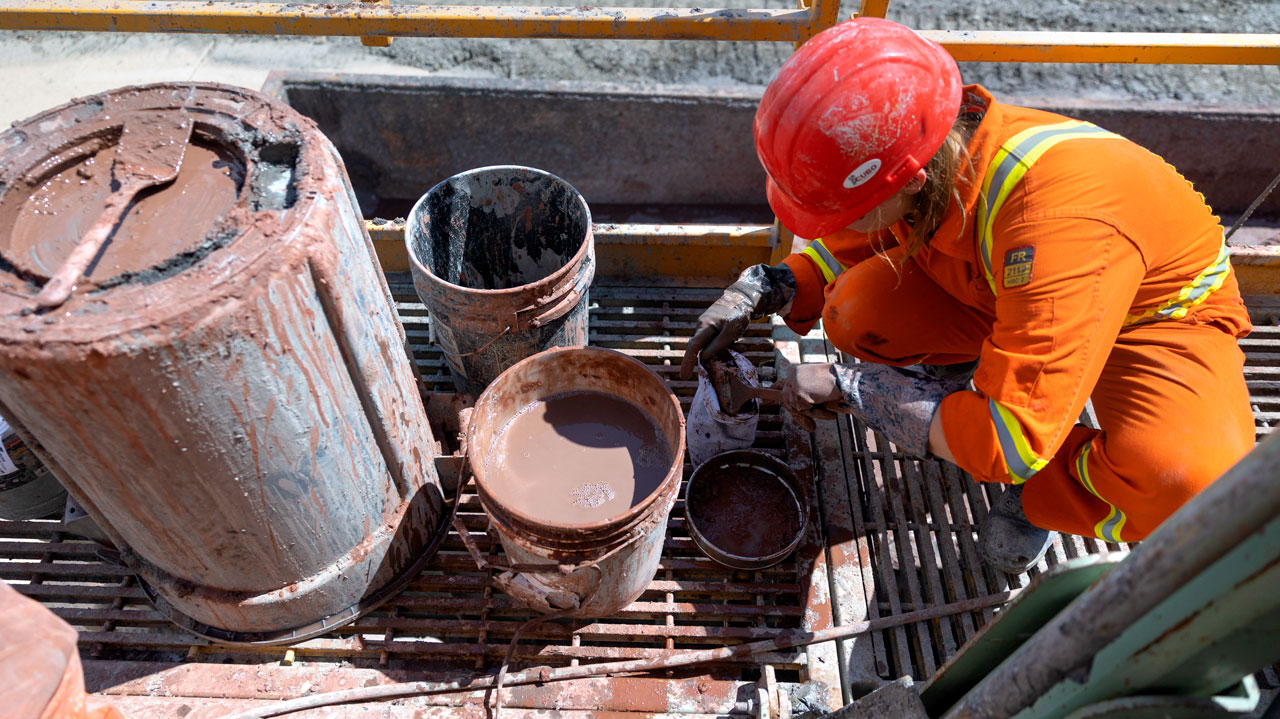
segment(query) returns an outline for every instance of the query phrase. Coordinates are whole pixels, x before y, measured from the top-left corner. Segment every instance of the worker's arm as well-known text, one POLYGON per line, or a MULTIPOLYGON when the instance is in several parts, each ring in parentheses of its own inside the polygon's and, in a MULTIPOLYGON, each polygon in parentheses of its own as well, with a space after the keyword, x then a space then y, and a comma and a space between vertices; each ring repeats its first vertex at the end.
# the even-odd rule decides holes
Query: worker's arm
POLYGON ((791 254, 781 262, 791 270, 795 278, 796 294, 783 318, 791 329, 805 335, 821 318, 825 304, 826 290, 845 269, 894 247, 897 243, 890 232, 869 235, 845 229, 812 242, 801 252, 791 254))
POLYGON ((699 317, 698 326, 686 349, 681 366, 681 377, 688 380, 698 359, 714 356, 742 337, 752 320, 778 313, 798 333, 807 333, 822 315, 826 289, 846 267, 870 257, 887 248, 884 239, 843 229, 827 238, 813 241, 803 252, 790 255, 777 266, 755 265, 747 268, 710 308, 699 317))
POLYGON ((811 431, 816 428, 815 419, 833 418, 839 412, 850 413, 882 434, 903 452, 915 456, 939 455, 933 441, 932 424, 941 400, 964 386, 967 380, 940 380, 890 366, 865 363, 815 363, 796 365, 782 381, 783 403, 801 426, 811 431))
POLYGON ((1055 218, 1006 227, 1004 243, 996 245, 1002 259, 1009 254, 1010 262, 995 262, 997 284, 996 321, 991 337, 985 342, 974 381, 978 391, 965 390, 963 384, 934 379, 873 363, 799 365, 784 383, 784 404, 807 426, 837 410, 850 412, 912 456, 932 455, 953 461, 981 480, 1006 481, 1028 478, 1052 457, 1079 415, 1104 366, 1145 270, 1140 255, 1130 241, 1108 224, 1094 219, 1055 218), (1006 288, 1004 265, 1011 266, 1006 288))
POLYGON ((752 320, 786 310, 796 295, 795 277, 786 265, 771 266, 759 264, 747 268, 699 318, 697 327, 686 348, 682 363, 680 375, 682 379, 689 379, 698 360, 705 361, 727 349, 743 335, 752 320))
POLYGON ((996 319, 991 336, 984 343, 973 380, 976 390, 952 393, 941 402, 935 422, 941 425, 940 445, 948 448, 956 463, 980 480, 1007 482, 1028 480, 1054 456, 1081 413, 1106 363, 1146 270, 1142 256, 1132 242, 1106 220, 1081 217, 1058 217, 1046 212, 1031 220, 1015 214, 1015 221, 996 228, 992 266, 996 287, 996 319))

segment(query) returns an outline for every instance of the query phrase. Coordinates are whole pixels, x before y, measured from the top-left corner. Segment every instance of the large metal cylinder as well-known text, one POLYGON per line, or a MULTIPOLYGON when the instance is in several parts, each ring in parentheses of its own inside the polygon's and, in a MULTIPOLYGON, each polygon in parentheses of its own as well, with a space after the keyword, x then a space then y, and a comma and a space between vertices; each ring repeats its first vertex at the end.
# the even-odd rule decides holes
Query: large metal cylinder
POLYGON ((160 608, 192 631, 228 642, 288 642, 346 623, 398 589, 427 557, 441 533, 444 510, 434 459, 437 453, 389 291, 358 213, 340 157, 312 122, 265 95, 213 84, 167 84, 118 90, 83 99, 26 120, 0 136, 0 409, 116 544, 160 608), (144 126, 147 113, 184 107, 196 126, 177 181, 139 195, 70 301, 51 312, 35 311, 34 295, 101 210, 122 128, 144 126))

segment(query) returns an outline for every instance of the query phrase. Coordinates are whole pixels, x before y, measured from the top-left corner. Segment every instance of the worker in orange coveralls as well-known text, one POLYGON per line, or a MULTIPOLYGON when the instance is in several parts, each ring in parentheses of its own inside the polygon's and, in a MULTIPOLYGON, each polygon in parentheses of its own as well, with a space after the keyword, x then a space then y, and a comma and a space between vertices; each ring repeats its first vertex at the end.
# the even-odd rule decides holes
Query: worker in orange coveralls
POLYGON ((768 199, 779 220, 800 238, 818 238, 777 266, 751 266, 703 316, 685 358, 684 372, 733 343, 752 319, 779 312, 793 329, 805 333, 820 317, 831 344, 862 362, 800 365, 782 384, 787 408, 807 425, 837 409, 852 413, 910 455, 950 459, 979 480, 1009 484, 981 531, 982 554, 990 566, 1009 572, 1025 571, 1045 553, 1054 530, 1117 542, 1139 540, 1253 447, 1254 429, 1237 341, 1252 329, 1225 249, 1222 226, 1193 187, 1158 156, 1100 127, 1049 113, 1000 103, 981 86, 961 86, 957 64, 942 48, 892 21, 861 17, 832 27, 811 39, 786 62, 761 99, 754 126, 756 149, 769 176, 768 199), (1075 424, 1091 396, 1101 430, 1075 424))

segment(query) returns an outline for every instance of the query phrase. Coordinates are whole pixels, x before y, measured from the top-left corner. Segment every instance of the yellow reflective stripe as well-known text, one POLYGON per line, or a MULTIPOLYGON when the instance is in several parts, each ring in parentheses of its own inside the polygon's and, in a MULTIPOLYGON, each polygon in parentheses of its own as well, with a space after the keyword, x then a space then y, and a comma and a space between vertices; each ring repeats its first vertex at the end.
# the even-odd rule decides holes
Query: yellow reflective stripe
POLYGON ((1063 141, 1082 138, 1122 138, 1117 135, 1085 122, 1071 120, 1060 123, 1030 128, 1019 133, 1003 143, 988 166, 979 197, 977 223, 980 259, 987 282, 994 295, 997 290, 994 275, 993 241, 992 232, 994 219, 1013 190, 1033 164, 1048 150, 1063 141))
POLYGON ((846 268, 826 247, 821 239, 815 239, 801 252, 813 260, 818 267, 827 284, 832 283, 846 268))
POLYGON ((1048 460, 1040 458, 1033 452, 1020 422, 1004 407, 993 399, 989 399, 990 411, 1008 472, 1014 479, 1014 484, 1021 484, 1047 465, 1048 460))
POLYGON ((1092 444, 1086 444, 1077 457, 1076 466, 1078 478, 1090 493, 1109 506, 1110 510, 1106 517, 1095 525, 1094 530, 1096 535, 1102 539, 1111 542, 1118 543, 1122 542, 1121 534, 1127 518, 1123 511, 1103 498, 1095 488, 1090 478, 1087 466, 1087 460, 1092 444))
POLYGON ((1166 319, 1178 319, 1186 316, 1189 310, 1203 302, 1225 282, 1230 270, 1230 263, 1228 250, 1224 242, 1221 246, 1215 260, 1172 298, 1157 306, 1140 313, 1131 313, 1123 320, 1125 326, 1166 319))

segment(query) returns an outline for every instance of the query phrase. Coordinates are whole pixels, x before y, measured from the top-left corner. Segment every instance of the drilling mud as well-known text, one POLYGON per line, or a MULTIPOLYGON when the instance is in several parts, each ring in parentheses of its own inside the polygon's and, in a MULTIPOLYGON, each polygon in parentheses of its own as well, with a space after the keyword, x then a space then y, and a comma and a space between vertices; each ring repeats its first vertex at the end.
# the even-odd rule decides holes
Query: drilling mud
POLYGON ((466 441, 480 501, 510 563, 524 568, 500 574, 494 581, 519 603, 541 612, 572 611, 572 616, 604 616, 616 612, 640 596, 659 564, 668 516, 681 486, 684 452, 684 423, 679 401, 660 377, 644 364, 621 353, 596 347, 552 348, 518 362, 495 379, 478 398, 469 420, 466 441))
POLYGON ((724 565, 741 569, 760 569, 780 562, 798 546, 804 533, 808 508, 807 490, 787 465, 771 455, 753 450, 736 450, 717 455, 699 466, 689 480, 685 498, 685 513, 690 537, 708 557, 724 565))
MULTIPOLYGON (((172 183, 139 193, 112 235, 99 258, 85 274, 97 283, 128 273, 140 272, 168 261, 173 256, 195 250, 203 240, 205 231, 232 208, 243 184, 244 166, 226 149, 203 142, 189 145, 178 176, 172 183)), ((52 276, 100 214, 107 197, 115 191, 112 186, 112 161, 118 146, 112 146, 73 160, 29 194, 17 192, 0 205, 0 227, 11 227, 4 255, 14 266, 32 276, 43 278, 52 276)))
POLYGON ((502 429, 497 451, 490 460, 495 494, 503 501, 534 518, 561 524, 579 524, 605 520, 622 514, 642 502, 656 490, 671 468, 671 456, 655 422, 637 407, 617 397, 595 392, 580 392, 550 397, 527 406, 502 429))
POLYGON ((744 557, 765 557, 781 551, 795 538, 801 526, 793 508, 798 501, 791 489, 770 473, 746 464, 734 468, 724 469, 706 477, 689 499, 693 520, 706 539, 725 552, 744 557))

